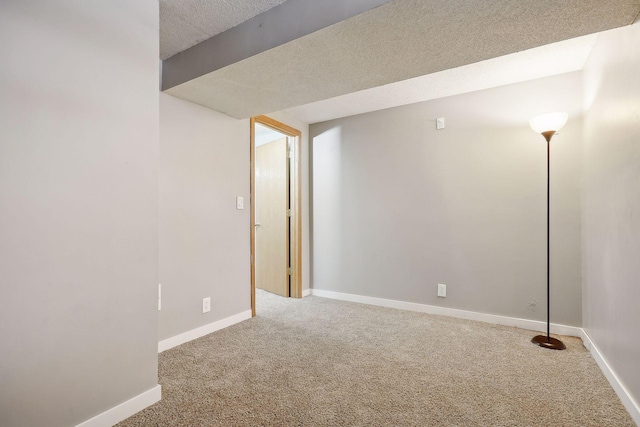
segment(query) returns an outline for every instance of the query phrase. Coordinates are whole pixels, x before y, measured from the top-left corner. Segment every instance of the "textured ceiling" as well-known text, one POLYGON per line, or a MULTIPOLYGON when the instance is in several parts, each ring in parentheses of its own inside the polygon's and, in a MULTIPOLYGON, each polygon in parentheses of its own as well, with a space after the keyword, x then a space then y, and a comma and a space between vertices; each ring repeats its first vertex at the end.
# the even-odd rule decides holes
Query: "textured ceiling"
POLYGON ((315 123, 398 106, 456 95, 561 74, 582 70, 597 38, 596 33, 527 50, 520 52, 414 78, 283 110, 287 113, 307 123, 315 123))
POLYGON ((225 31, 248 19, 253 17, 286 1, 287 0, 159 0, 160 12, 160 55, 163 60, 200 42, 225 31))
MULTIPOLYGON (((238 118, 242 118, 298 106, 466 65, 544 45, 633 23, 640 9, 640 0, 593 0, 537 1, 495 0, 490 2, 437 0, 395 0, 387 4, 290 42, 169 89, 167 93, 214 109, 238 118)), ((435 83, 442 86, 449 84, 446 80, 435 83)))

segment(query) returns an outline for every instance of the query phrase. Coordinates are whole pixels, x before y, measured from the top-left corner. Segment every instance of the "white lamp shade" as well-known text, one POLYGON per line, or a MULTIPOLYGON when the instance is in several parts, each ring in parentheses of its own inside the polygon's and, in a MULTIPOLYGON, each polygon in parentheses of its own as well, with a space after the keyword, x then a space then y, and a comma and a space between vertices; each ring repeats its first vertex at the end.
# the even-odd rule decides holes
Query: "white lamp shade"
POLYGON ((564 112, 555 112, 541 115, 533 118, 529 122, 531 127, 535 132, 540 133, 551 131, 557 132, 559 130, 566 124, 568 118, 568 114, 564 112))

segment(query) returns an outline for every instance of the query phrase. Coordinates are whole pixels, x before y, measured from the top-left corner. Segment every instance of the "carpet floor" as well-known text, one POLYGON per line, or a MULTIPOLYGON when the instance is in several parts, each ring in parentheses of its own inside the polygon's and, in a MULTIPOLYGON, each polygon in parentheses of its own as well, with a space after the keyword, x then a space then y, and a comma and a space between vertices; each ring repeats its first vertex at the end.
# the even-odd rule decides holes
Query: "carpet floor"
POLYGON ((162 386, 162 400, 121 423, 119 427, 146 426, 520 426, 632 427, 636 426, 579 338, 561 337, 567 346, 565 351, 546 350, 529 343, 534 333, 522 329, 320 298, 288 299, 259 291, 256 317, 159 354, 159 382, 162 386))

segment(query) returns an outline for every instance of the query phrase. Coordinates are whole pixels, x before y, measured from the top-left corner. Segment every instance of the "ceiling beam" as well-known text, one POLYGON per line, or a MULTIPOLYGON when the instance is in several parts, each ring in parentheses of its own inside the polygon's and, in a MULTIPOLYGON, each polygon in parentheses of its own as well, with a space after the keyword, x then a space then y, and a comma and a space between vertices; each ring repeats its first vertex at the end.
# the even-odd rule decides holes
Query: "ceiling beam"
POLYGON ((224 32, 210 38, 163 61, 162 68, 162 91, 173 87, 289 42, 390 2, 392 0, 289 0, 284 3, 250 19, 224 32))
MULTIPOLYGON (((190 76, 183 76, 174 87, 165 86, 165 93, 199 104, 237 118, 245 118, 307 104, 401 81, 453 69, 573 38, 631 24, 640 12, 640 0, 573 0, 553 1, 502 0, 480 1, 419 0, 394 0, 275 47, 250 56, 249 53, 263 49, 252 50, 249 36, 267 39, 270 32, 284 25, 285 20, 259 26, 262 21, 256 20, 246 32, 226 42, 242 47, 241 52, 213 51, 198 54, 190 49, 187 54, 195 54, 191 63, 215 61, 226 55, 238 55, 235 60, 225 60, 221 68, 208 72, 205 66, 190 76)), ((289 0, 278 7, 292 3, 300 7, 300 22, 313 21, 313 16, 330 3, 359 0, 289 0)), ((292 37, 301 29, 281 29, 292 37)), ((168 80, 174 71, 166 68, 164 77, 168 80)), ((509 72, 511 64, 506 62, 504 71, 509 72)), ((224 33, 212 39, 229 36, 224 33)), ((271 40, 266 45, 278 43, 271 40)))

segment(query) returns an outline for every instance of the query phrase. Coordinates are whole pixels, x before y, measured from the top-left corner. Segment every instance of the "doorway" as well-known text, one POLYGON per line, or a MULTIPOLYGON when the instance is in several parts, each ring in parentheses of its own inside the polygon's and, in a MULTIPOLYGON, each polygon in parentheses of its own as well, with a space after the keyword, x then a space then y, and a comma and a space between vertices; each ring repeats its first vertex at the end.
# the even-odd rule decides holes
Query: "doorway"
POLYGON ((300 167, 299 163, 301 131, 265 116, 258 116, 251 119, 251 147, 250 151, 251 163, 251 297, 252 315, 256 316, 256 287, 285 297, 302 298, 301 255, 301 202, 300 167))

